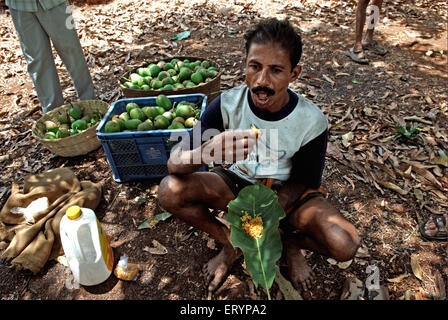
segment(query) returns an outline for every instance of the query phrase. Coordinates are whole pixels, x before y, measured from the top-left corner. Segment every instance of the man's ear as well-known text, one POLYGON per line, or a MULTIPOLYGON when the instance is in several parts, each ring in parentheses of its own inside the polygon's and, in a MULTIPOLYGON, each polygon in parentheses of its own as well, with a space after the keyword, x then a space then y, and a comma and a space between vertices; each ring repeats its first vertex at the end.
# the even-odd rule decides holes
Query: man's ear
POLYGON ((289 82, 292 82, 296 80, 299 76, 302 70, 302 69, 301 65, 296 65, 293 69, 291 73, 291 81, 289 82))

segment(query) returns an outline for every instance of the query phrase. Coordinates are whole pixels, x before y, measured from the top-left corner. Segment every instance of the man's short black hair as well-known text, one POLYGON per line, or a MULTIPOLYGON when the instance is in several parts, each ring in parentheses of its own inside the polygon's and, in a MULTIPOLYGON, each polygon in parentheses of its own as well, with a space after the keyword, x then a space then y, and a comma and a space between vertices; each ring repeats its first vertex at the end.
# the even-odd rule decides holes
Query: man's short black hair
POLYGON ((289 51, 292 69, 296 66, 300 60, 302 53, 302 43, 300 35, 295 30, 291 24, 286 20, 281 21, 275 18, 273 18, 259 23, 251 30, 247 31, 244 37, 246 41, 246 57, 253 42, 254 43, 275 43, 285 50, 289 51))

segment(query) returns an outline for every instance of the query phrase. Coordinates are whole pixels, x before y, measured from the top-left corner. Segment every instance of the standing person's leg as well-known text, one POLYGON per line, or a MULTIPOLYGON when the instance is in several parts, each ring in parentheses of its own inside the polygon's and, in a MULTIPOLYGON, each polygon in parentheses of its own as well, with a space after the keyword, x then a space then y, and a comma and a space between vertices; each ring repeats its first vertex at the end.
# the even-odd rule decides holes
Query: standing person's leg
POLYGON ((369 3, 369 0, 359 0, 357 5, 356 12, 355 36, 355 43, 352 49, 356 52, 357 51, 362 50, 362 37, 365 24, 366 20, 366 10, 369 3))
POLYGON ((369 3, 369 0, 359 0, 357 4, 356 11, 355 34, 355 42, 353 46, 350 50, 346 51, 346 55, 350 57, 354 61, 363 64, 367 64, 368 62, 363 52, 362 41, 362 37, 365 23, 366 19, 366 9, 369 3))
POLYGON ((65 65, 72 79, 79 99, 84 100, 94 99, 94 88, 92 80, 86 61, 78 36, 77 32, 73 23, 73 18, 66 4, 63 4, 46 11, 39 10, 37 14, 39 20, 49 36, 55 48, 65 65))
POLYGON ((11 17, 16 30, 25 59, 27 63, 28 72, 32 80, 44 113, 62 105, 64 101, 62 95, 62 91, 53 57, 50 41, 48 36, 34 13, 20 11, 10 8, 11 17))
POLYGON ((370 50, 374 53, 381 56, 385 55, 388 51, 388 50, 380 46, 379 45, 376 40, 373 40, 373 36, 375 27, 375 25, 379 20, 379 16, 381 9, 383 1, 384 0, 374 0, 372 4, 372 6, 376 6, 376 7, 372 13, 377 15, 378 16, 374 18, 375 20, 373 24, 374 25, 367 26, 367 30, 365 34, 364 38, 362 41, 362 48, 365 50, 370 50))
MULTIPOLYGON (((374 21, 373 25, 369 26, 367 26, 367 30, 366 30, 364 38, 362 41, 362 45, 367 45, 373 40, 373 36, 375 27, 375 22, 377 22, 378 21, 374 21)), ((373 0, 372 5, 372 6, 376 6, 377 9, 374 10, 372 14, 375 14, 375 11, 377 10, 378 18, 379 20, 379 14, 381 11, 383 0, 373 0)))

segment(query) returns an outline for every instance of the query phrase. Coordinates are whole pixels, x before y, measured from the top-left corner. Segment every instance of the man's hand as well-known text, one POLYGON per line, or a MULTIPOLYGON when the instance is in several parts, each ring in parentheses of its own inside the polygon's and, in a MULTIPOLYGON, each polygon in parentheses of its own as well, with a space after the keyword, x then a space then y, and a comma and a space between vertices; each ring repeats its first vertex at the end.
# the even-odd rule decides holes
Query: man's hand
POLYGON ((186 174, 194 172, 200 167, 213 161, 220 163, 226 162, 231 163, 245 159, 252 150, 255 145, 257 139, 258 133, 251 129, 246 130, 235 130, 223 132, 215 136, 196 149, 191 150, 187 149, 188 145, 183 145, 183 150, 181 143, 171 150, 170 157, 168 161, 168 171, 172 174, 186 174))
POLYGON ((202 149, 202 161, 205 163, 209 163, 213 161, 220 163, 226 162, 228 163, 232 163, 246 159, 247 157, 254 147, 256 143, 258 133, 251 129, 246 130, 232 130, 223 132, 203 144, 202 149))
POLYGON ((7 6, 6 5, 5 0, 0 0, 0 15, 2 15, 6 13, 7 6))

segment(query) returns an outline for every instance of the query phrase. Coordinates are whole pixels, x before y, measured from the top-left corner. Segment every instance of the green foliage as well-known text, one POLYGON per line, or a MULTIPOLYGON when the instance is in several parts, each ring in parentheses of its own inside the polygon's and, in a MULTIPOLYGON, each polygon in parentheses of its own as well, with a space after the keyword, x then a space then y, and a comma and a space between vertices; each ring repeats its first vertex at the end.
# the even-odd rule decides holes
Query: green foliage
POLYGON ((396 130, 396 135, 394 139, 399 141, 405 143, 410 141, 419 144, 423 144, 423 139, 419 136, 420 130, 416 129, 422 124, 418 124, 412 127, 410 123, 406 123, 406 127, 399 125, 396 130))
POLYGON ((188 31, 184 31, 175 35, 170 38, 172 40, 183 40, 189 38, 190 34, 190 31, 186 30, 188 31))
POLYGON ((151 229, 155 228, 155 227, 159 221, 163 221, 167 219, 172 216, 172 214, 168 212, 163 212, 143 222, 138 228, 139 230, 148 228, 151 229))
POLYGON ((228 205, 228 215, 227 219, 231 224, 231 241, 234 246, 238 247, 242 250, 247 270, 253 279, 255 286, 261 285, 267 292, 269 300, 270 298, 269 290, 275 278, 275 274, 276 262, 280 259, 282 252, 282 244, 280 234, 278 229, 280 220, 286 216, 279 202, 275 192, 263 185, 254 185, 243 188, 235 200, 230 201, 228 205), (260 228, 260 222, 262 222, 262 228, 260 228))

